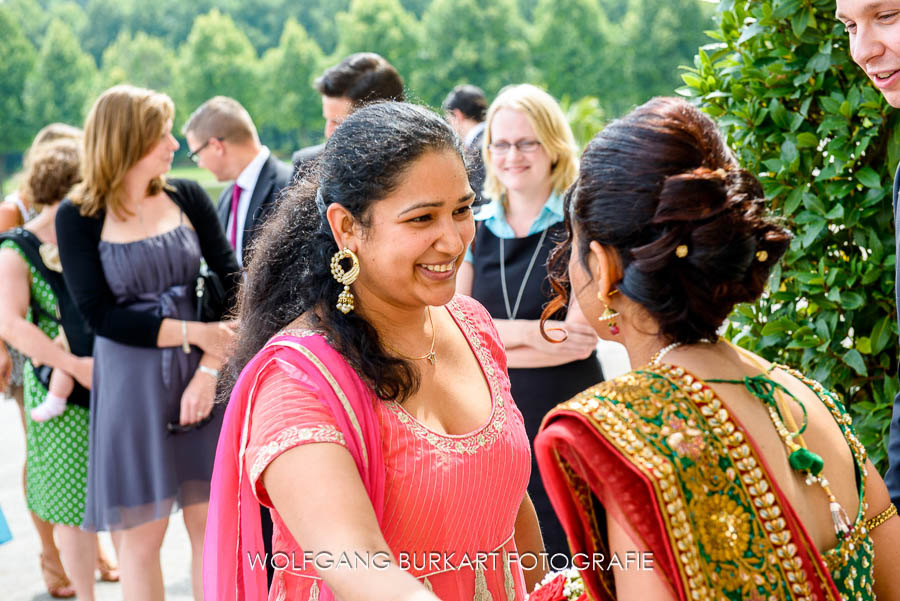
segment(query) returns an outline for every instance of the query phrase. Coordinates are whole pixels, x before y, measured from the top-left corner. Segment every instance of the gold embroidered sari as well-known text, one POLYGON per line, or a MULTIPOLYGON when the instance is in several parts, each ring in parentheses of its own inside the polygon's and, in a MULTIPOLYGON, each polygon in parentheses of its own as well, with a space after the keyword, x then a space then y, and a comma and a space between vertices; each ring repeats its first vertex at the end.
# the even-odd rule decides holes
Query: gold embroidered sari
MULTIPOLYGON (((565 528, 573 554, 609 555, 606 533, 607 519, 615 519, 639 546, 635 551, 653 552, 653 564, 679 600, 721 599, 872 600, 872 544, 864 525, 865 451, 852 432, 849 416, 837 400, 816 383, 804 380, 834 415, 852 449, 860 480, 860 508, 850 533, 837 547, 823 554, 817 550, 793 508, 772 477, 751 437, 707 384, 679 367, 662 365, 630 373, 587 390, 548 413, 534 446, 538 463, 553 504, 565 528)), ((615 599, 612 572, 594 569, 582 572, 592 599, 615 599)))

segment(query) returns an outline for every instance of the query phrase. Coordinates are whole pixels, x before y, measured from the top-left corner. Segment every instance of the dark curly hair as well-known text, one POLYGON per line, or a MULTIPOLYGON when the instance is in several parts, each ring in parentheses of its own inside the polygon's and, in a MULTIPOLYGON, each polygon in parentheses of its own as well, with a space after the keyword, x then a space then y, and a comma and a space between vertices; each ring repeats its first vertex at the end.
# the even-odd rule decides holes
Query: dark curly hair
POLYGON ((400 102, 381 102, 367 105, 354 112, 339 126, 328 140, 318 163, 306 177, 287 188, 251 250, 249 266, 239 297, 238 309, 239 327, 235 349, 227 364, 220 388, 220 400, 225 400, 241 370, 273 335, 303 314, 310 315, 316 329, 321 330, 380 398, 402 402, 418 389, 419 372, 412 363, 388 354, 373 326, 356 312, 342 313, 334 306, 343 288, 331 275, 330 262, 338 248, 330 230, 326 228, 315 201, 316 191, 320 191, 325 204, 339 203, 365 228, 369 228, 372 206, 390 194, 413 163, 428 152, 451 151, 463 159, 460 142, 448 124, 429 109, 400 102))
POLYGON ((582 156, 580 176, 565 195, 567 238, 555 248, 550 260, 551 283, 558 294, 544 312, 545 319, 567 301, 568 276, 566 266, 570 253, 573 227, 579 232, 579 246, 575 251, 586 268, 591 240, 616 250, 624 275, 615 286, 622 294, 643 306, 658 323, 661 335, 669 341, 687 344, 712 338, 737 303, 754 301, 762 294, 770 272, 789 246, 791 233, 766 215, 763 188, 754 176, 737 165, 711 118, 686 102, 675 98, 655 98, 609 125, 590 142, 582 156), (688 254, 679 258, 676 248, 685 244, 688 254))

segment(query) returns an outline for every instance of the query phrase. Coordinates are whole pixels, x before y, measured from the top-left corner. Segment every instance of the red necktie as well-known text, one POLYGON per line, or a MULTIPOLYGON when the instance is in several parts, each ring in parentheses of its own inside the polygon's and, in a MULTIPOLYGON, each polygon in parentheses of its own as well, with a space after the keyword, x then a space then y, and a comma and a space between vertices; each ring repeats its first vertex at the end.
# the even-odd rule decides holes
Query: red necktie
POLYGON ((230 235, 231 246, 236 250, 237 242, 238 206, 242 190, 236 183, 233 187, 231 206, 231 211, 232 225, 230 235))

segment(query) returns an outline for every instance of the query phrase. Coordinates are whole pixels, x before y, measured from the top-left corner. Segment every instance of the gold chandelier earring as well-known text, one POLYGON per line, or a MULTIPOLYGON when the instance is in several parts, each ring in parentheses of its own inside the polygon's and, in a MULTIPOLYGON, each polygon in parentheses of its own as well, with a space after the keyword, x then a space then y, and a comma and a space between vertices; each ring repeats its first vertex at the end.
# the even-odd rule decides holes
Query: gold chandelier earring
POLYGON ((358 258, 353 251, 346 247, 334 254, 331 260, 331 272, 333 276, 339 283, 344 285, 344 289, 340 294, 337 301, 336 308, 346 315, 355 308, 355 301, 350 289, 350 285, 358 278, 360 271, 360 266, 358 258), (347 257, 351 260, 351 268, 346 272, 340 262, 347 257))
MULTIPOLYGON (((604 322, 609 322, 607 323, 610 333, 614 336, 621 333, 616 320, 619 316, 619 312, 615 311, 604 301, 602 293, 598 292, 598 298, 604 307, 604 311, 598 318, 599 321, 604 322)), ((614 289, 608 294, 607 298, 618 292, 618 289, 614 289)))

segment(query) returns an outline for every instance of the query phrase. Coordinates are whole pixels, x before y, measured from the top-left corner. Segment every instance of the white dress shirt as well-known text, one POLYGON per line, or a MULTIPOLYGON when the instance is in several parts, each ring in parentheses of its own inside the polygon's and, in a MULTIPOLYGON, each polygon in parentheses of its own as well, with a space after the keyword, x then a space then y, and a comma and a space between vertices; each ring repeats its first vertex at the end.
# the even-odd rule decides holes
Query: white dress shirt
MULTIPOLYGON (((226 233, 230 237, 230 233, 233 226, 233 220, 237 217, 237 225, 235 253, 238 263, 243 267, 243 236, 249 207, 262 167, 270 155, 270 150, 264 145, 259 152, 237 177, 234 183, 242 189, 238 203, 237 215, 230 213, 227 224, 226 233)), ((229 197, 226 202, 232 202, 229 197)))

